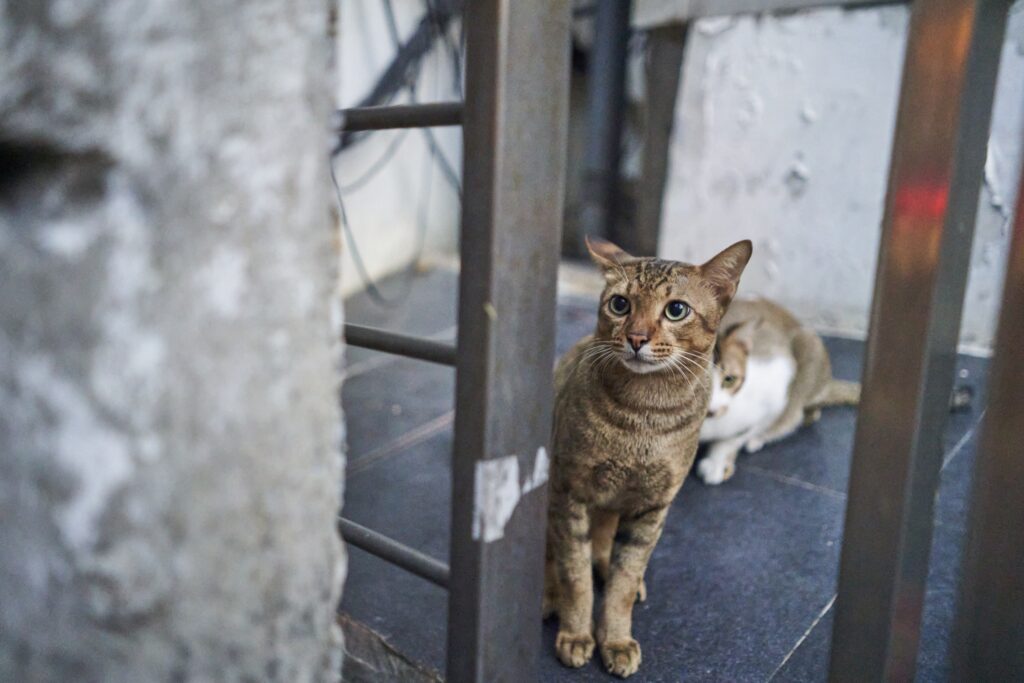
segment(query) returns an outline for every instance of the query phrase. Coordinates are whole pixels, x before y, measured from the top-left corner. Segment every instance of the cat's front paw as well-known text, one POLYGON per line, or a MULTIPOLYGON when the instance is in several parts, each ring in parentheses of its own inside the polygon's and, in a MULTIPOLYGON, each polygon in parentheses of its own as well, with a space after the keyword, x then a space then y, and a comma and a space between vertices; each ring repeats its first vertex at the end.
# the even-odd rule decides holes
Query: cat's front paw
POLYGON ((765 445, 765 441, 758 437, 754 437, 745 442, 745 448, 748 453, 754 453, 761 450, 765 445))
POLYGON ((583 666, 592 658, 595 643, 594 639, 590 633, 575 634, 566 632, 560 630, 557 635, 555 645, 558 658, 565 666, 576 668, 583 666))
POLYGON ((728 479, 734 474, 735 468, 734 464, 726 461, 708 457, 700 461, 697 466, 697 472, 705 484, 713 485, 717 485, 722 483, 728 479))
POLYGON ((607 670, 614 675, 625 678, 637 672, 641 662, 641 651, 637 640, 630 638, 622 641, 608 641, 601 644, 601 655, 607 670))

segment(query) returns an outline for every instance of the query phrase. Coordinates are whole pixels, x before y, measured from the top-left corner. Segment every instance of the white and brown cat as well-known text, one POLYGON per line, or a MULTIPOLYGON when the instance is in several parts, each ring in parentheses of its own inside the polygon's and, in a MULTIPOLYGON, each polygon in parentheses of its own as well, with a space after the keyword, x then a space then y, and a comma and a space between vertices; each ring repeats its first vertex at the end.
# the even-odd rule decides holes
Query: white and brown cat
MULTIPOLYGON (((720 484, 734 475, 737 456, 743 449, 752 453, 818 420, 824 406, 857 405, 861 391, 860 383, 833 379, 828 352, 818 334, 803 325, 788 311, 767 299, 740 299, 734 301, 721 322, 716 345, 716 360, 711 372, 712 388, 707 417, 701 428, 700 441, 710 443, 707 454, 696 466, 698 475, 708 484, 720 484)), ((969 406, 973 392, 968 386, 954 390, 950 404, 952 410, 969 406)))

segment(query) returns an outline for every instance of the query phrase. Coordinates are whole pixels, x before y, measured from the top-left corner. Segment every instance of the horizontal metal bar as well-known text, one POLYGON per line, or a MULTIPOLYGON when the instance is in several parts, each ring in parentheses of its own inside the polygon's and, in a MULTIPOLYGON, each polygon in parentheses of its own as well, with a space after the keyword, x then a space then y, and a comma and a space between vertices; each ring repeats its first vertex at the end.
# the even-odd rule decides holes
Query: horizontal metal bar
POLYGON ((345 541, 396 566, 427 580, 443 588, 448 588, 450 571, 447 565, 429 556, 359 524, 339 516, 337 522, 339 532, 345 541))
POLYGON ((861 7, 884 5, 909 4, 909 0, 649 0, 637 3, 632 20, 633 28, 646 29, 673 24, 678 24, 705 17, 757 14, 781 13, 824 8, 842 8, 851 9, 861 7))
POLYGON ((344 324, 345 342, 354 346, 417 359, 429 362, 452 366, 456 363, 456 348, 453 344, 400 334, 377 328, 353 324, 344 324))
POLYGON ((352 132, 357 131, 391 129, 454 126, 461 125, 463 106, 462 102, 443 102, 438 103, 354 108, 339 110, 340 120, 338 127, 339 131, 352 132))

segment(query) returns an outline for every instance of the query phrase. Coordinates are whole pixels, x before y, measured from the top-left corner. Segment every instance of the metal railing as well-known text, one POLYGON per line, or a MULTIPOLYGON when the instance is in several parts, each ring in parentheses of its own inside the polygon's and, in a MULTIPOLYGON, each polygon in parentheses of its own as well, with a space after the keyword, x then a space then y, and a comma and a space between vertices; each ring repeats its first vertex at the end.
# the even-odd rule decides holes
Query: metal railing
POLYGON ((450 566, 352 521, 339 517, 338 530, 347 542, 449 590, 447 679, 454 681, 536 681, 540 634, 546 491, 538 480, 521 492, 513 511, 506 510, 488 483, 493 474, 508 471, 534 471, 535 457, 547 446, 551 424, 556 280, 562 211, 568 104, 570 10, 568 0, 485 0, 466 3, 466 102, 348 109, 339 112, 338 134, 377 129, 463 125, 463 208, 461 230, 461 267, 457 346, 354 324, 344 325, 345 339, 351 345, 456 367, 456 397, 450 566), (522 344, 523 334, 534 330, 529 344, 522 344))

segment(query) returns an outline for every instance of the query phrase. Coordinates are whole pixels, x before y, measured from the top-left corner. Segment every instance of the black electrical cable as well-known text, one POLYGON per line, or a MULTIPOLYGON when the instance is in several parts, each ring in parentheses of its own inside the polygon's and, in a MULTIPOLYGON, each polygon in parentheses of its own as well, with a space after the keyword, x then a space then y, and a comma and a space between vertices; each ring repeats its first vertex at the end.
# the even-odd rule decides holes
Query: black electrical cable
POLYGON ((391 161, 407 135, 409 129, 403 129, 395 135, 392 138, 384 152, 368 169, 355 179, 344 185, 340 185, 339 191, 345 194, 349 194, 358 190, 367 184, 391 161))
MULTIPOLYGON (((384 307, 392 307, 406 297, 412 286, 412 274, 424 254, 432 181, 432 170, 435 163, 439 166, 461 200, 461 185, 453 170, 441 153, 439 146, 429 129, 423 129, 430 152, 421 187, 417 220, 418 224, 415 256, 403 279, 401 292, 394 296, 386 296, 369 273, 344 206, 343 195, 359 189, 364 186, 383 169, 397 151, 408 130, 404 130, 395 136, 382 156, 355 180, 342 187, 338 182, 333 162, 342 149, 340 145, 332 152, 330 159, 330 173, 338 204, 343 233, 350 245, 354 265, 365 290, 372 301, 384 307)), ((402 49, 395 16, 390 0, 384 0, 386 24, 396 49, 402 49)), ((416 101, 416 78, 412 79, 407 85, 412 101, 416 101)), ((428 18, 434 16, 432 5, 427 4, 428 18)), ((421 62, 417 60, 415 74, 419 74, 421 62)))

